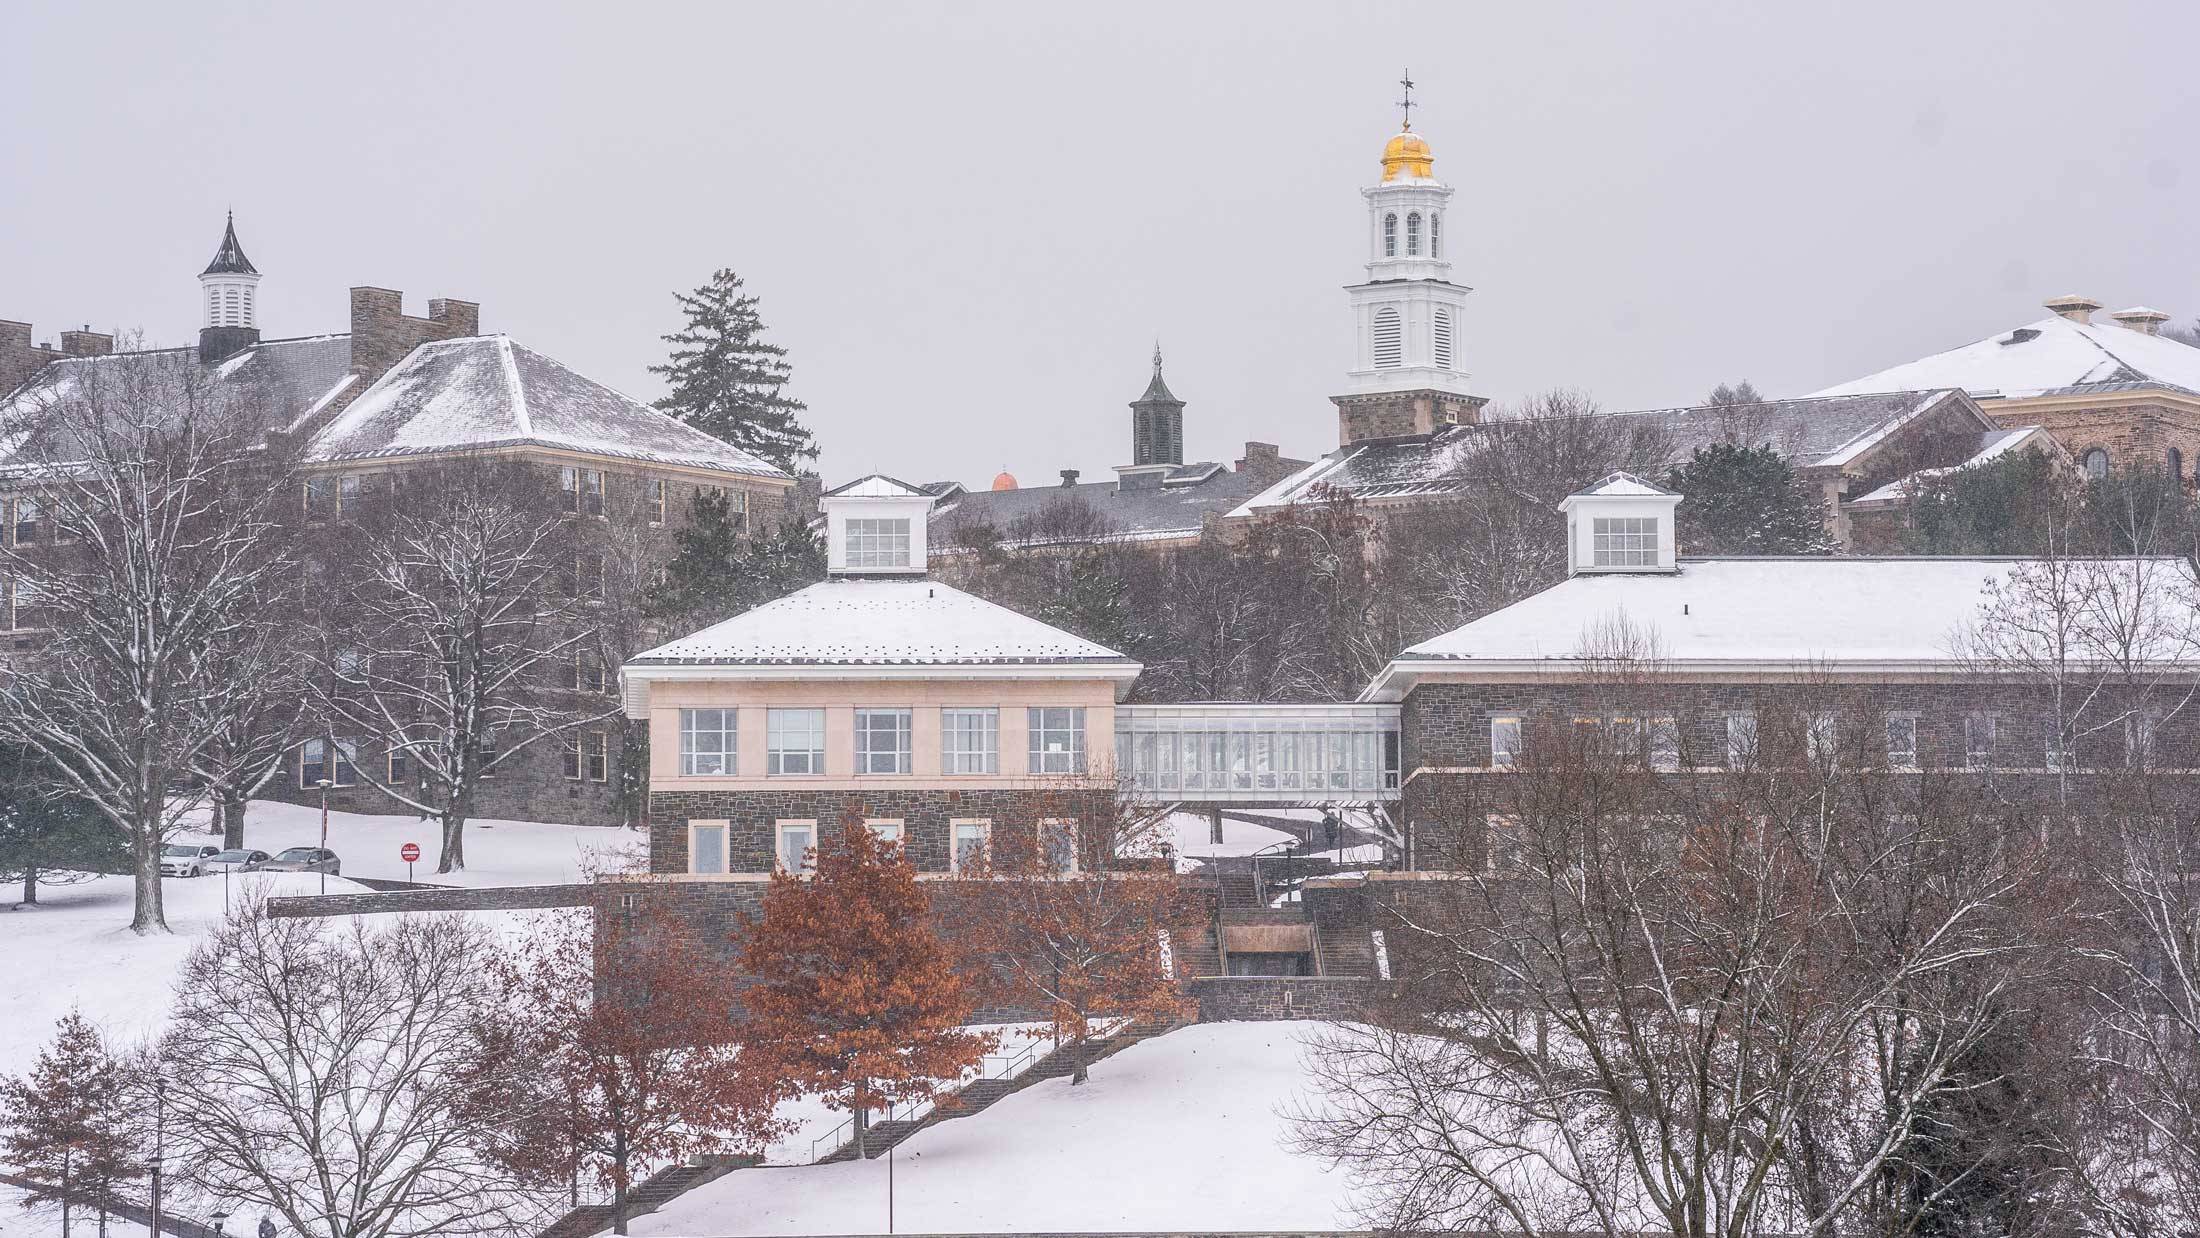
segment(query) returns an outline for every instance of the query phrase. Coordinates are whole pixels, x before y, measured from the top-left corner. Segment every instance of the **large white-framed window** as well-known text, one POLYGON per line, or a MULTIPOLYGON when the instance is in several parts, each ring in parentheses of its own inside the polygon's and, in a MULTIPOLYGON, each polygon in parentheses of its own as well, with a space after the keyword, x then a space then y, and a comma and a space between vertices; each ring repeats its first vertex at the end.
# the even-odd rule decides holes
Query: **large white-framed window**
POLYGON ((988 819, 957 818, 950 821, 950 870, 957 874, 969 874, 983 869, 989 854, 991 823, 988 819))
POLYGON ((1029 772, 1036 774, 1073 774, 1085 772, 1085 709, 1081 707, 1033 707, 1028 710, 1029 749, 1029 772))
POLYGON ((1736 770, 1748 768, 1755 763, 1758 751, 1758 722, 1754 712, 1736 711, 1726 715, 1726 759, 1728 768, 1736 770))
POLYGON ((609 770, 608 755, 608 733, 603 731, 571 732, 563 736, 564 776, 570 780, 580 781, 607 782, 609 770))
POLYGON ((1518 765, 1523 737, 1524 720, 1518 716, 1497 716, 1490 719, 1490 767, 1494 769, 1513 769, 1518 765))
POLYGON ((726 776, 737 772, 737 710, 733 708, 682 708, 680 712, 679 771, 682 776, 726 776))
POLYGON ((905 842, 905 822, 898 818, 866 818, 865 825, 878 840, 899 845, 905 842))
POLYGON ((1601 567, 1656 566, 1659 560, 1658 517, 1594 517, 1592 525, 1593 565, 1601 567))
POLYGON ((1992 769, 1996 753, 1996 715, 1982 712, 1966 715, 1963 721, 1966 767, 1975 770, 1992 769))
POLYGON ((779 871, 801 876, 815 872, 815 850, 817 843, 817 822, 813 819, 791 819, 775 821, 775 865, 779 871))
POLYGON ((1073 876, 1079 871, 1079 843, 1078 822, 1072 818, 1048 818, 1037 822, 1037 853, 1048 876, 1073 876))
POLYGON ((1373 318, 1371 342, 1374 368, 1399 368, 1403 363, 1403 343, 1402 318, 1397 308, 1387 306, 1377 310, 1373 318))
POLYGON ((725 820, 702 820, 692 819, 687 822, 688 836, 688 872, 695 874, 723 874, 729 871, 727 850, 729 822, 725 820))
POLYGON ((882 568, 901 568, 911 566, 910 520, 906 518, 850 518, 844 524, 844 564, 849 569, 882 568))
POLYGON ((825 711, 821 708, 770 708, 767 712, 767 773, 774 776, 789 775, 817 775, 825 773, 825 711))
POLYGON ((855 710, 855 773, 861 775, 890 775, 911 773, 911 710, 907 708, 865 708, 855 710))
POLYGON ((1651 769, 1663 772, 1677 772, 1681 767, 1681 755, 1677 719, 1671 716, 1650 717, 1647 727, 1647 759, 1651 769))
POLYGON ((946 708, 941 711, 942 731, 942 773, 946 775, 990 775, 999 773, 999 710, 995 708, 946 708))
POLYGON ((1919 767, 1918 716, 1914 714, 1889 714, 1885 720, 1888 766, 1895 769, 1915 769, 1919 767))

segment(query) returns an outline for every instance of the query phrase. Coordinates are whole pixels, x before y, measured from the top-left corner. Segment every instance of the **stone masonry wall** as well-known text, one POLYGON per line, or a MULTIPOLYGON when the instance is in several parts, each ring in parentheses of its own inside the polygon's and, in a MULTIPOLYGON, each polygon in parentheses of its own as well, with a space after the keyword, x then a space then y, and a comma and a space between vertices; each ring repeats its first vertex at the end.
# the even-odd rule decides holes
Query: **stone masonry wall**
POLYGON ((959 817, 990 820, 996 835, 1013 828, 1036 828, 1038 817, 1101 817, 1113 808, 1106 792, 1097 792, 1092 813, 1078 814, 1060 794, 1013 788, 978 790, 921 790, 882 785, 857 789, 796 788, 768 791, 652 791, 649 812, 651 868, 657 873, 684 873, 689 867, 687 823, 691 820, 728 820, 729 868, 735 872, 768 872, 774 865, 776 824, 780 820, 813 820, 826 829, 854 814, 867 818, 900 819, 903 823, 903 847, 920 873, 949 871, 950 821, 959 817))

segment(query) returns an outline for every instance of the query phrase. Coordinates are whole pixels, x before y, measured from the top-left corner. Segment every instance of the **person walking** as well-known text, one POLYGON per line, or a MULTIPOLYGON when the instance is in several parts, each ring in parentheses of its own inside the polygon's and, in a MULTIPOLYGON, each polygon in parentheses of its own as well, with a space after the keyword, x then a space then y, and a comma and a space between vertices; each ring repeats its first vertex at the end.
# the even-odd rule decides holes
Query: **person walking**
POLYGON ((258 1227, 257 1238, 276 1238, 277 1228, 270 1217, 264 1215, 258 1227))

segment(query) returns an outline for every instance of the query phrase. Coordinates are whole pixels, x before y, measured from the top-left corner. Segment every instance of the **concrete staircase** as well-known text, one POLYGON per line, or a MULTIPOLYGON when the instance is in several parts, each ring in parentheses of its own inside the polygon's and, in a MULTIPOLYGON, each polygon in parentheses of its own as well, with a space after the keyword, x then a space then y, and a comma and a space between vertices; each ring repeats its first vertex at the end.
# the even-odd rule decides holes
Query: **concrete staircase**
MULTIPOLYGON (((662 1169, 630 1190, 627 1205, 628 1220, 656 1210, 675 1197, 737 1170, 761 1163, 761 1158, 754 1156, 714 1156, 662 1169)), ((572 1210, 541 1232, 538 1238, 587 1238, 612 1226, 614 1209, 607 1203, 581 1206, 572 1210)))
POLYGON ((1373 978, 1377 975, 1372 938, 1365 929, 1322 933, 1317 929, 1317 964, 1320 975, 1334 977, 1373 978))
POLYGON ((1259 896, 1257 879, 1250 871, 1242 872, 1225 872, 1217 875, 1220 897, 1220 906, 1225 912, 1262 910, 1266 908, 1259 896))

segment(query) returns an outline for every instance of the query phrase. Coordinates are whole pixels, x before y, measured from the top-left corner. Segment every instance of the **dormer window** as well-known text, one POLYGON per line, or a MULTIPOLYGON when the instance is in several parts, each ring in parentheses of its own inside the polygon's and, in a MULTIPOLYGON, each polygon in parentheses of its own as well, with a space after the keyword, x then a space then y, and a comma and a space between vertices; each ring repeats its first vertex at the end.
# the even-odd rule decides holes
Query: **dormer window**
POLYGON ((906 568, 910 566, 910 520, 906 518, 850 518, 845 523, 844 561, 848 570, 906 568))
POLYGON ((1659 564, 1658 518, 1649 516, 1637 517, 1595 517, 1593 521, 1593 565, 1599 567, 1653 567, 1659 564))

